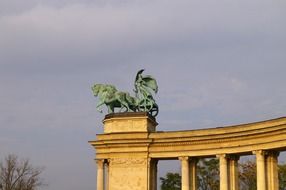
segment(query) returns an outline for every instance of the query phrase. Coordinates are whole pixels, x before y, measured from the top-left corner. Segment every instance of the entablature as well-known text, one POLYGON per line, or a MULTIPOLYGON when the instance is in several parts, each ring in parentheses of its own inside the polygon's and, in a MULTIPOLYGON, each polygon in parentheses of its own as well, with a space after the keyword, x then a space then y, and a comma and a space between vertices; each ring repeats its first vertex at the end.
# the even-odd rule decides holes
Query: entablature
POLYGON ((219 154, 234 154, 241 155, 252 154, 252 151, 257 150, 286 150, 286 117, 264 121, 240 125, 216 128, 185 131, 153 132, 106 133, 97 135, 97 140, 88 142, 97 150, 97 157, 108 156, 118 154, 145 153, 154 158, 164 158, 184 156, 213 156, 219 154))

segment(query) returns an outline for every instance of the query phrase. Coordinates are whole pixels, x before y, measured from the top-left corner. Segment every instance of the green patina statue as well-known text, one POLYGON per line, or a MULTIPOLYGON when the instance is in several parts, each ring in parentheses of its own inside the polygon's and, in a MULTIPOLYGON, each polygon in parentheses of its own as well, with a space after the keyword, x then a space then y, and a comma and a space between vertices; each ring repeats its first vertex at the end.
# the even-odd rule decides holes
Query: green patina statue
POLYGON ((137 73, 134 84, 135 88, 134 91, 136 96, 132 96, 127 92, 118 91, 115 86, 107 84, 95 84, 92 89, 94 96, 99 98, 99 102, 98 102, 96 107, 98 111, 102 113, 101 106, 105 104, 108 109, 108 113, 115 113, 115 108, 119 108, 119 112, 149 112, 152 116, 156 117, 158 115, 159 109, 153 97, 153 94, 158 92, 158 86, 156 80, 152 76, 148 75, 142 75, 144 68, 137 73))

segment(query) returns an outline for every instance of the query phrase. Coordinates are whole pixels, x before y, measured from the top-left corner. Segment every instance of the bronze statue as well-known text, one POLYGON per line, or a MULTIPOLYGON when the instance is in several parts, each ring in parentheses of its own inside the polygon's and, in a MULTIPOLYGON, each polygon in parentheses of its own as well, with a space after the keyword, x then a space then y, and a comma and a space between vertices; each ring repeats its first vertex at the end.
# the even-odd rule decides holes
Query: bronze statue
POLYGON ((149 112, 153 117, 157 116, 159 109, 152 95, 158 93, 158 86, 156 80, 150 75, 143 76, 142 74, 144 70, 143 68, 142 70, 138 71, 135 80, 134 84, 135 88, 134 90, 135 94, 135 97, 130 95, 128 92, 122 92, 117 90, 115 86, 106 84, 95 84, 92 89, 94 96, 99 97, 99 101, 96 107, 99 112, 103 112, 98 108, 105 104, 108 109, 108 113, 115 113, 115 108, 119 108, 119 112, 125 111, 126 112, 132 112, 130 111, 136 112, 140 111, 145 112, 149 112))

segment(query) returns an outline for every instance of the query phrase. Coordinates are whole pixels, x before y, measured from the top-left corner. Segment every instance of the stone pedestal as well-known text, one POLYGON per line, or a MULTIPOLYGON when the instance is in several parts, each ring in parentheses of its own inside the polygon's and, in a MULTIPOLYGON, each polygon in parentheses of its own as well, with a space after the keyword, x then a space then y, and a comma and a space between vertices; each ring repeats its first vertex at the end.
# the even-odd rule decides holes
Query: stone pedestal
POLYGON ((148 160, 144 158, 138 158, 126 157, 124 158, 115 158, 110 160, 109 171, 109 186, 110 190, 145 190, 149 189, 148 186, 148 180, 149 182, 148 175, 149 171, 148 170, 148 160))
MULTIPOLYGON (((104 142, 105 145, 102 152, 100 148, 97 149, 98 156, 108 161, 108 190, 156 190, 155 175, 156 177, 157 164, 150 158, 148 153, 150 141, 146 138, 149 134, 149 132, 155 132, 157 123, 153 117, 144 112, 137 112, 133 113, 119 113, 106 115, 103 121, 104 127, 104 134, 98 136, 99 142, 104 142)), ((102 182, 98 181, 99 186, 101 187, 102 182)))
POLYGON ((141 132, 155 132, 157 124, 154 118, 147 113, 145 112, 133 112, 131 113, 120 113, 110 114, 106 115, 104 121, 103 119, 104 127, 104 133, 120 133, 141 132))

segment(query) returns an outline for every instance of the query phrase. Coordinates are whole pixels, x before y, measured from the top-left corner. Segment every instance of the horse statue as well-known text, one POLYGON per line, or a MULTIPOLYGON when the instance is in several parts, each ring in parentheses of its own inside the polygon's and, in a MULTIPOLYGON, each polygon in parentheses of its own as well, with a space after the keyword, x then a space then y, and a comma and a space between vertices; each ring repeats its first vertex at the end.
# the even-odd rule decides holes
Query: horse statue
POLYGON ((153 77, 149 75, 143 76, 142 74, 144 70, 138 71, 135 80, 134 85, 135 89, 133 90, 135 93, 135 97, 131 95, 127 92, 118 91, 115 86, 107 84, 96 84, 92 86, 93 95, 99 98, 99 102, 98 102, 96 107, 98 111, 102 113, 101 106, 105 104, 107 107, 109 113, 115 113, 115 108, 119 108, 119 112, 125 111, 126 112, 135 112, 139 111, 144 112, 148 112, 154 117, 158 115, 159 109, 158 105, 156 103, 154 97, 153 99, 153 94, 156 94, 158 91, 158 86, 156 81, 153 77))
POLYGON ((92 88, 92 89, 94 96, 98 96, 99 98, 99 102, 98 102, 96 107, 98 111, 102 113, 102 110, 99 109, 99 107, 105 104, 106 105, 108 109, 108 113, 114 113, 114 108, 120 108, 120 110, 124 109, 125 108, 127 112, 134 111, 135 113, 136 109, 136 99, 129 94, 129 93, 118 91, 117 90, 113 85, 99 84, 95 84, 92 88))

